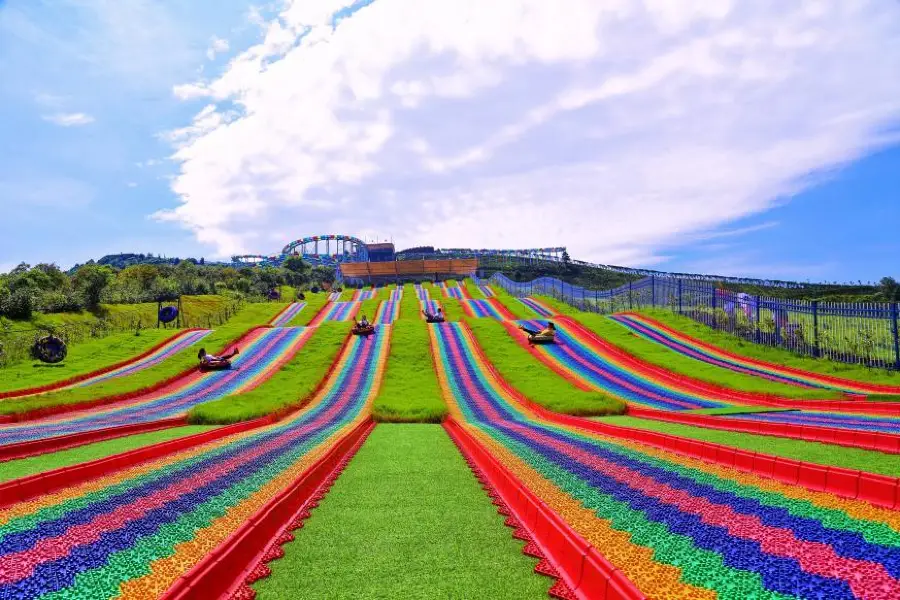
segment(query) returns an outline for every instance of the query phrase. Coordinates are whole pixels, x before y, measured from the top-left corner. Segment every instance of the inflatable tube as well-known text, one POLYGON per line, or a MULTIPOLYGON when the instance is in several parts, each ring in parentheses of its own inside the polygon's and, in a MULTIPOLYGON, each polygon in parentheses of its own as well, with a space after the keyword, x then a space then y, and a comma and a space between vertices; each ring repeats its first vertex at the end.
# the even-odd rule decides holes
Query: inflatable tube
POLYGON ((158 313, 158 320, 163 323, 169 323, 174 321, 177 317, 179 313, 177 306, 165 306, 160 309, 158 313))
POLYGON ((354 327, 351 332, 355 335, 360 335, 367 336, 373 334, 375 331, 375 325, 371 325, 367 327, 359 327, 361 328, 354 327))
POLYGON ((67 355, 67 347, 64 341, 53 335, 48 335, 36 341, 32 349, 32 353, 35 359, 48 364, 55 364, 63 361, 67 355))
POLYGON ((555 343, 555 336, 539 335, 532 336, 528 336, 529 343, 536 344, 551 344, 555 343))
POLYGON ((203 372, 226 370, 231 369, 232 365, 230 360, 223 360, 219 361, 205 363, 201 363, 199 366, 199 370, 203 372))

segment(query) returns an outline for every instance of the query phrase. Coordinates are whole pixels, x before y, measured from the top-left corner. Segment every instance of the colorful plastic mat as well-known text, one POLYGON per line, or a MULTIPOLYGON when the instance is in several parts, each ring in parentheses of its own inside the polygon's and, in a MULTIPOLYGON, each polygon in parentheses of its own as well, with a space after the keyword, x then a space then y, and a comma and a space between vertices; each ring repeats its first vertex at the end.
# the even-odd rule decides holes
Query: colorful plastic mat
POLYGON ((535 312, 539 317, 549 317, 553 316, 557 313, 534 298, 525 297, 523 298, 517 298, 517 300, 535 312))
POLYGON ((482 318, 487 317, 499 320, 504 320, 504 316, 500 311, 494 301, 490 299, 465 299, 461 301, 471 315, 477 318, 482 318))
POLYGON ((326 308, 322 320, 329 321, 348 321, 355 316, 360 307, 360 303, 353 301, 348 301, 344 302, 333 302, 326 308))
POLYGON ((278 424, 234 436, 133 467, 99 479, 0 510, 0 598, 25 598, 56 599, 157 598, 250 518, 289 485, 317 459, 363 419, 378 390, 387 355, 389 332, 387 328, 381 336, 351 338, 327 384, 302 412, 278 424))
POLYGON ((593 434, 540 419, 494 376, 467 330, 457 323, 431 327, 440 381, 452 414, 513 473, 650 598, 896 598, 900 585, 900 513, 764 479, 694 459, 679 457, 645 445, 593 434))
POLYGON ((296 302, 290 304, 286 309, 274 317, 270 323, 273 327, 282 327, 286 326, 305 308, 306 304, 305 302, 296 302))

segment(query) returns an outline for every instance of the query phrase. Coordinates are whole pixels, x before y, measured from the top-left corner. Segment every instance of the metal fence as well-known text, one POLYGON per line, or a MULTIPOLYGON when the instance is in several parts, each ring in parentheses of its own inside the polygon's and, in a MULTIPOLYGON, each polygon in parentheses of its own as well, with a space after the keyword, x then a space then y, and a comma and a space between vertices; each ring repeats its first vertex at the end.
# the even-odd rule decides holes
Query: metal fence
POLYGON ((876 367, 900 370, 900 340, 898 336, 898 303, 854 303, 786 300, 719 289, 712 282, 666 277, 649 277, 609 290, 589 290, 548 276, 522 283, 513 281, 501 273, 496 273, 488 280, 516 297, 539 295, 552 297, 581 310, 605 314, 651 307, 665 308, 721 331, 726 331, 751 342, 788 349, 799 354, 876 367))

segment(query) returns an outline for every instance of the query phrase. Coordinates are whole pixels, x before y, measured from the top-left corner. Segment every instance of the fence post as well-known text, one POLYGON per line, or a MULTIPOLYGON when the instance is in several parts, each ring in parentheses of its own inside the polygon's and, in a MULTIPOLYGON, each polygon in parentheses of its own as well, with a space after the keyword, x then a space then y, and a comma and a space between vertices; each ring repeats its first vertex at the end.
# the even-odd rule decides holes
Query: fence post
POLYGON ((755 341, 758 345, 761 341, 760 319, 761 305, 761 299, 759 295, 756 295, 755 300, 755 341))
POLYGON ((818 309, 818 301, 813 299, 812 304, 813 317, 814 351, 814 357, 818 358, 821 356, 819 336, 818 309))
POLYGON ((654 307, 656 306, 656 287, 655 282, 656 284, 655 276, 651 275, 650 277, 651 283, 651 306, 654 307))
POLYGON ((628 294, 629 306, 629 310, 633 310, 633 303, 632 292, 633 290, 632 283, 629 279, 628 286, 628 294))
POLYGON ((891 304, 892 331, 895 360, 895 368, 900 370, 900 330, 898 330, 898 312, 900 312, 900 306, 897 302, 891 304))
POLYGON ((682 287, 682 279, 678 278, 678 284, 677 288, 678 292, 678 314, 683 314, 682 287))
POLYGON ((716 312, 717 306, 717 289, 713 286, 712 293, 712 300, 711 304, 712 308, 711 322, 711 326, 713 329, 717 329, 717 316, 716 312))

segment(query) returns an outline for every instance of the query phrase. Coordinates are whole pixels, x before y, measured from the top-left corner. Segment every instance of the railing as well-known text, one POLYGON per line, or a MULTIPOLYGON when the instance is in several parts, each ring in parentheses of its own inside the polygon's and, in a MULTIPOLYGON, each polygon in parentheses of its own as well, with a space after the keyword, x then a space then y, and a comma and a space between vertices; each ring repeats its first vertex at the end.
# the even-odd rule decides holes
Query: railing
POLYGON ((898 332, 898 303, 853 303, 787 300, 734 292, 717 288, 714 283, 687 279, 651 276, 610 290, 590 290, 566 283, 556 278, 545 277, 522 283, 513 281, 501 273, 496 273, 487 281, 518 297, 541 295, 552 297, 581 310, 605 314, 651 307, 665 308, 716 329, 728 332, 755 343, 788 349, 798 354, 875 367, 900 370, 900 336, 898 332))

